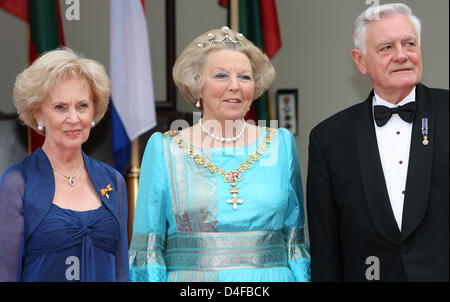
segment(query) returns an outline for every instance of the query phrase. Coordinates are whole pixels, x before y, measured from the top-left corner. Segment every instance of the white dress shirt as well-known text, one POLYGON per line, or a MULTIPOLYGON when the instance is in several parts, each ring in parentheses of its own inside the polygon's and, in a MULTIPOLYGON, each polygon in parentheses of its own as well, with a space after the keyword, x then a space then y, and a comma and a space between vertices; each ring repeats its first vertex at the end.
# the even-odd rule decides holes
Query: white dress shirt
MULTIPOLYGON (((412 129, 412 123, 405 122, 398 114, 393 114, 389 121, 383 127, 378 127, 374 121, 376 136, 384 176, 391 205, 399 230, 401 230, 404 199, 408 167, 412 129)), ((388 102, 379 97, 375 92, 373 99, 373 106, 378 105, 383 105, 390 108, 400 106, 415 101, 415 86, 410 94, 399 103, 395 105, 388 102)))

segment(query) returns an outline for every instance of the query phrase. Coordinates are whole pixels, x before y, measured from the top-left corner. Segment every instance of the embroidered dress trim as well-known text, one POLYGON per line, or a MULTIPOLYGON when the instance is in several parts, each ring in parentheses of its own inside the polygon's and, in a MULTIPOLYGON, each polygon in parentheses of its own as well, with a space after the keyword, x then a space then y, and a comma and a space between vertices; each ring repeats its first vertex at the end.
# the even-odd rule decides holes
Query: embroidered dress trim
POLYGON ((287 267, 286 239, 281 230, 277 231, 224 232, 181 233, 176 233, 168 235, 167 240, 166 261, 167 271, 209 271, 231 269, 254 268, 283 267, 287 267))
POLYGON ((219 275, 219 271, 178 271, 168 274, 168 278, 167 281, 170 282, 220 282, 219 275))
POLYGON ((293 260, 302 258, 309 259, 310 257, 309 251, 309 247, 306 242, 303 228, 298 229, 294 228, 289 228, 285 227, 282 231, 286 239, 288 258, 289 260, 293 260))
POLYGON ((165 241, 165 236, 154 233, 142 234, 144 233, 134 233, 129 252, 129 262, 130 266, 135 267, 139 267, 146 266, 151 264, 155 264, 163 266, 165 265, 164 257, 165 241))
POLYGON ((217 231, 217 202, 215 178, 212 178, 209 171, 191 161, 179 147, 173 141, 172 137, 168 135, 163 135, 163 142, 167 171, 170 185, 172 200, 172 207, 178 232, 182 233, 187 232, 213 232, 217 231), (195 186, 192 184, 203 184, 200 186, 195 186))

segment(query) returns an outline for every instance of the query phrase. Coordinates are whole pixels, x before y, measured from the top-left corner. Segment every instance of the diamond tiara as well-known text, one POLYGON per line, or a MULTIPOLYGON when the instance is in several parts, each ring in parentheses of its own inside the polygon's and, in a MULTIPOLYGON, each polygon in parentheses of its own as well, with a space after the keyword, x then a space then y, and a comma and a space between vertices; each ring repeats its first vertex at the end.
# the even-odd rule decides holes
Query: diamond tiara
POLYGON ((207 46, 213 45, 217 43, 224 43, 229 42, 234 44, 238 44, 242 46, 244 45, 243 42, 245 38, 243 34, 241 33, 237 33, 234 40, 230 35, 230 31, 231 32, 230 28, 224 25, 221 29, 224 35, 224 38, 220 39, 216 39, 216 35, 213 33, 208 33, 207 37, 208 41, 208 43, 201 43, 201 42, 197 44, 198 48, 203 48, 207 46))

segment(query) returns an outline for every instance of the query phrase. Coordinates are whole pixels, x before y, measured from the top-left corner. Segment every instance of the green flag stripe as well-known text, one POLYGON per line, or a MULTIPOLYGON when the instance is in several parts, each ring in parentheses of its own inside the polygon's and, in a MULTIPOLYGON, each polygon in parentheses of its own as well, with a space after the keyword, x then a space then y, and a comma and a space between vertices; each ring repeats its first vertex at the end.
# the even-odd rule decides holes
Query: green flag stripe
POLYGON ((269 126, 270 120, 269 112, 268 107, 269 106, 268 99, 266 91, 262 96, 255 100, 255 104, 254 102, 256 114, 258 120, 265 120, 266 122, 266 126, 269 126))
POLYGON ((36 50, 39 54, 60 47, 59 29, 58 25, 56 4, 54 0, 29 0, 29 15, 30 33, 31 39, 36 50))
MULTIPOLYGON (((239 0, 239 31, 255 44, 258 48, 263 49, 263 38, 261 20, 260 11, 259 0, 239 0)), ((268 108, 269 107, 267 93, 265 93, 254 102, 256 117, 259 120, 265 120, 267 126, 269 126, 270 118, 268 108)))
MULTIPOLYGON (((239 32, 243 34, 248 39, 252 41, 255 45, 261 49, 264 49, 260 11, 259 0, 239 0, 239 32)), ((270 122, 269 103, 267 93, 265 92, 260 98, 256 99, 254 103, 256 116, 257 120, 265 120, 268 127, 270 122)), ((227 11, 227 22, 230 26, 230 4, 227 11)))
POLYGON ((245 35, 249 39, 257 46, 261 49, 263 49, 262 27, 261 26, 259 0, 239 0, 239 31, 245 35))

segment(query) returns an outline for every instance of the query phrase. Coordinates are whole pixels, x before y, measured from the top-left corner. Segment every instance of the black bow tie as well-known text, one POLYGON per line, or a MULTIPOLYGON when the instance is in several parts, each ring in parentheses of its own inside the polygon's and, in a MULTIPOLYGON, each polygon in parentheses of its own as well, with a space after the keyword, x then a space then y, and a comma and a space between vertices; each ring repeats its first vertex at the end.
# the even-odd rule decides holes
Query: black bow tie
POLYGON ((416 109, 416 102, 410 102, 404 105, 392 108, 380 105, 374 105, 374 115, 375 121, 378 127, 384 126, 388 122, 392 115, 396 113, 406 122, 410 123, 414 120, 416 109))

